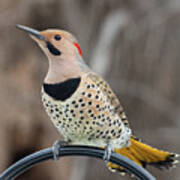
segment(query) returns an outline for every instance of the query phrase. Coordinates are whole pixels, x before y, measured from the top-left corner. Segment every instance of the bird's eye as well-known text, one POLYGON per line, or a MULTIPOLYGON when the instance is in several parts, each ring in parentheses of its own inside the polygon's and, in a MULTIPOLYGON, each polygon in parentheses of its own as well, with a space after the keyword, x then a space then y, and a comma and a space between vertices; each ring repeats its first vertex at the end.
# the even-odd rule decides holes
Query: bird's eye
POLYGON ((59 41, 61 38, 61 36, 59 35, 55 35, 54 38, 55 40, 59 41))

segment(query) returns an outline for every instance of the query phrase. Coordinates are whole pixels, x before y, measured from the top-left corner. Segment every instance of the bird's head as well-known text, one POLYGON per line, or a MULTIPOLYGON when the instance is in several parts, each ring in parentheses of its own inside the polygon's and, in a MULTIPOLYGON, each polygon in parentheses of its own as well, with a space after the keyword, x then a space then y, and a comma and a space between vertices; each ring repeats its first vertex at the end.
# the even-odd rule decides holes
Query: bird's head
POLYGON ((49 68, 48 73, 45 80, 46 81, 50 83, 54 83, 57 81, 57 76, 61 76, 59 78, 63 80, 68 78, 68 76, 72 76, 73 77, 79 75, 81 71, 86 71, 87 67, 84 63, 83 59, 82 58, 82 52, 80 47, 77 41, 74 36, 70 33, 63 30, 53 29, 49 29, 42 31, 38 31, 34 29, 25 26, 19 25, 17 25, 18 28, 27 32, 34 41, 36 41, 48 58, 49 60, 49 68))

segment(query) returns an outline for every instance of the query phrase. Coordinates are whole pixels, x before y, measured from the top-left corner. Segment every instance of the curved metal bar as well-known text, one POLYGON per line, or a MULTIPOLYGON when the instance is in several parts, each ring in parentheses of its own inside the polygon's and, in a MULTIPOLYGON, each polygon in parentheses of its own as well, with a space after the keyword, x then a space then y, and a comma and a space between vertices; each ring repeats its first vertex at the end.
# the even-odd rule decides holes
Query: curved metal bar
MULTIPOLYGON (((53 159, 54 155, 54 148, 52 147, 50 148, 44 149, 29 155, 13 164, 0 175, 0 180, 12 180, 14 179, 32 167, 36 164, 47 160, 53 159)), ((123 167, 129 172, 133 174, 140 180, 155 180, 155 178, 147 171, 143 168, 137 165, 137 164, 125 157, 120 155, 113 152, 110 159, 110 162, 114 163, 123 167)), ((103 159, 104 154, 104 150, 100 148, 95 147, 83 146, 72 146, 69 145, 65 146, 61 146, 59 149, 59 157, 68 156, 89 156, 95 158, 103 159)))

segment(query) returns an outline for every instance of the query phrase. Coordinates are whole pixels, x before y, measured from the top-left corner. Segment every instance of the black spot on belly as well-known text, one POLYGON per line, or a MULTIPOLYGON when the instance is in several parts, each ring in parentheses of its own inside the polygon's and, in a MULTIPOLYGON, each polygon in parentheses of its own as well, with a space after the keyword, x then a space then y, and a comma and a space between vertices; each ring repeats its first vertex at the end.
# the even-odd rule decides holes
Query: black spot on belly
POLYGON ((81 80, 80 76, 79 78, 75 78, 67 80, 63 82, 55 84, 48 84, 44 83, 43 86, 45 92, 50 96, 56 100, 59 100, 64 101, 73 95, 73 94, 79 86, 81 80))

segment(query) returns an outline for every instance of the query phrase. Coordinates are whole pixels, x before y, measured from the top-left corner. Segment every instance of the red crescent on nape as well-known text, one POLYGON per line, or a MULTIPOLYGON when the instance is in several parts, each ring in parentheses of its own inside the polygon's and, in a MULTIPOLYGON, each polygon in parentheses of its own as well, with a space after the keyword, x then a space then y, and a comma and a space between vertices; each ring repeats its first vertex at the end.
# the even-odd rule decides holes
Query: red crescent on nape
POLYGON ((75 47, 77 48, 80 55, 82 56, 82 51, 78 43, 74 42, 75 47))

